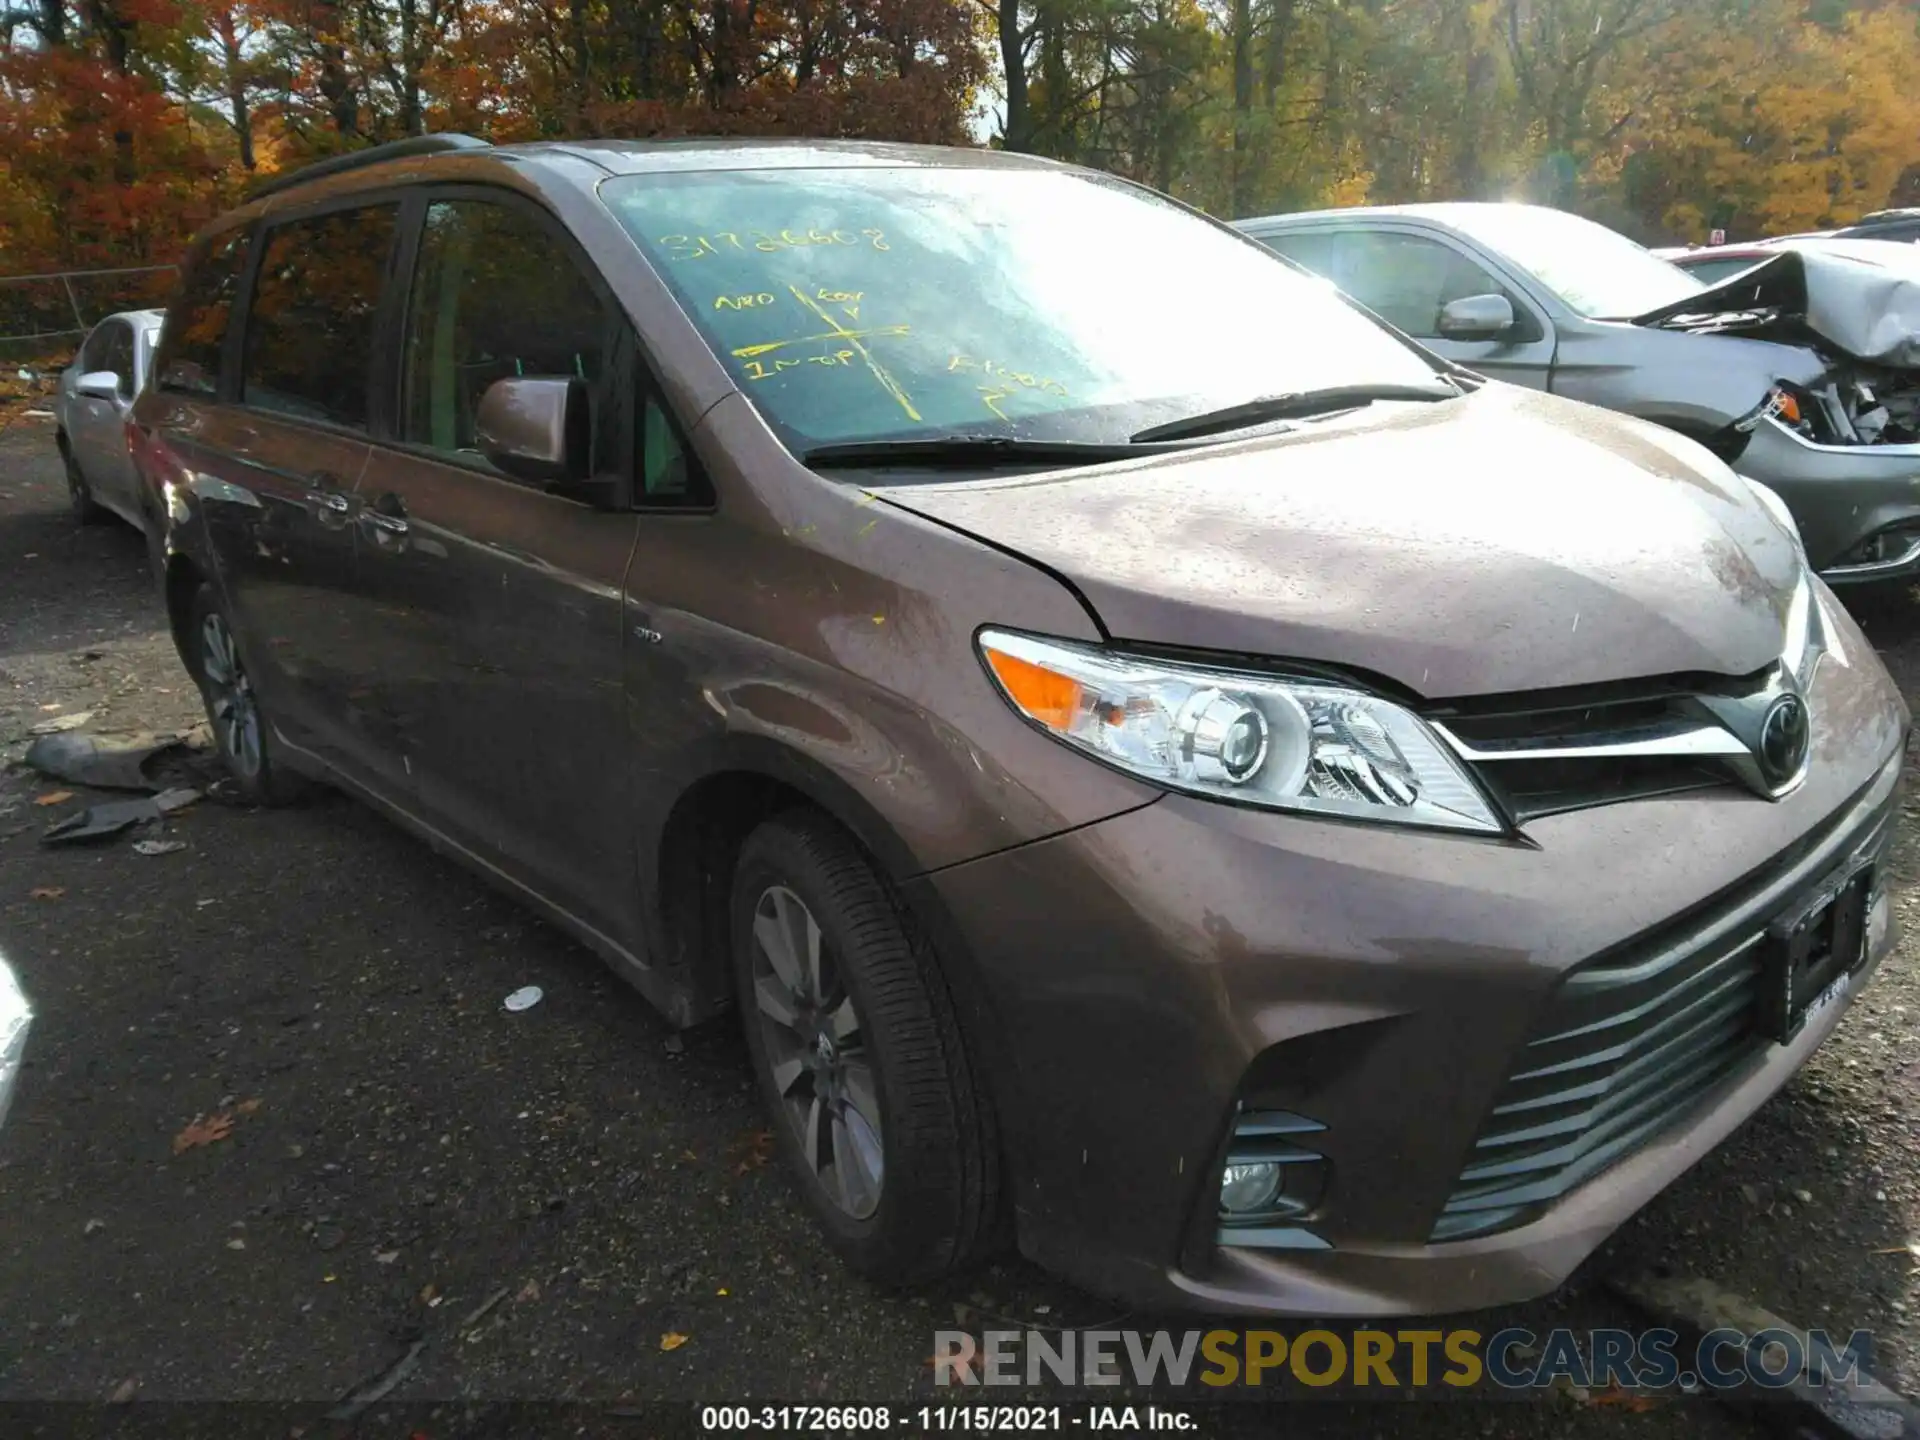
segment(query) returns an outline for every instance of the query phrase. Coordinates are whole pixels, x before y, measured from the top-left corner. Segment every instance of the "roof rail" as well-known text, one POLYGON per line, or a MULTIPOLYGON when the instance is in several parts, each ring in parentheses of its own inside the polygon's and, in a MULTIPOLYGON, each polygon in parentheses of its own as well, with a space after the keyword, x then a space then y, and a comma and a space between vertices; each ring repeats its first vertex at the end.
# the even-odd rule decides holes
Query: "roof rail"
POLYGON ((489 141, 458 133, 441 133, 413 137, 340 154, 267 179, 253 188, 246 197, 250 200, 274 194, 304 183, 389 160, 452 151, 491 147, 489 141))

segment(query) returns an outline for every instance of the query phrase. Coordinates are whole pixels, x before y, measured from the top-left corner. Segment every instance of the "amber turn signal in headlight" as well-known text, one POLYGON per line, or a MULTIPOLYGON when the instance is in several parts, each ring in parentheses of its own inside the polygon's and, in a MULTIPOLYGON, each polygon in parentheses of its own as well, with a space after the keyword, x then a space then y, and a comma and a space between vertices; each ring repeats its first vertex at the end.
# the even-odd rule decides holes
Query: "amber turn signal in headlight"
POLYGON ((1434 828, 1497 832, 1505 826, 1470 776, 1425 722, 1394 702, 1333 682, 1175 663, 1052 639, 989 629, 978 637, 984 663, 1005 696, 1021 714, 1063 742, 1146 779, 1192 793, 1266 807, 1434 828))

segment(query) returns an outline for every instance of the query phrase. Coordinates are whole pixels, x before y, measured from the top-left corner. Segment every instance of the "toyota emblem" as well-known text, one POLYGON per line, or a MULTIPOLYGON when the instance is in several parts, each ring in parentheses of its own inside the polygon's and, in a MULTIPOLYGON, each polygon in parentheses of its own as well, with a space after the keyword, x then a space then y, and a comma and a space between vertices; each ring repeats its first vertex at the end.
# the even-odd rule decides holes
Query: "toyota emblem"
POLYGON ((1799 775, 1807 760, 1810 742, 1809 714, 1805 703, 1798 695, 1789 693, 1778 696, 1766 711, 1760 726, 1756 755, 1761 772, 1768 785, 1777 789, 1788 784, 1799 775))

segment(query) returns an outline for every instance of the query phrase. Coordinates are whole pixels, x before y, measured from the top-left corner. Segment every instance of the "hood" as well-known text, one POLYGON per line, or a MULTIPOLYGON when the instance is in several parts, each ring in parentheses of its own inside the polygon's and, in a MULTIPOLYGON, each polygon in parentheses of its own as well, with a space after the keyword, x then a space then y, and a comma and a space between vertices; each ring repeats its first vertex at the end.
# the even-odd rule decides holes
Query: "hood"
POLYGON ((1805 344, 1865 362, 1896 368, 1920 368, 1920 249, 1910 261, 1904 254, 1905 247, 1892 247, 1896 258, 1885 265, 1853 256, 1790 249, 1707 290, 1634 318, 1636 324, 1706 333, 1726 333, 1805 344))
POLYGON ((1681 673, 1753 674, 1778 658, 1798 556, 1746 486, 1696 444, 1640 421, 1520 389, 1492 383, 1462 400, 1377 407, 1280 436, 1110 466, 1012 478, 875 488, 885 501, 1027 557, 1074 585, 1114 639, 1320 663, 1381 675, 1424 698, 1458 698, 1681 673))

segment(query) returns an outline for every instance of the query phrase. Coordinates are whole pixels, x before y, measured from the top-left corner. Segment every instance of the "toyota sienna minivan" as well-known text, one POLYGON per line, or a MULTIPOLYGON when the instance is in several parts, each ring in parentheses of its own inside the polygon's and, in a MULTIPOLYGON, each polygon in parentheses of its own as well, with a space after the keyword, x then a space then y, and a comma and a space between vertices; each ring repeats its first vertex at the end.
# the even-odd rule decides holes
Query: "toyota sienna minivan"
POLYGON ((1871 648, 1806 564, 1785 508, 1690 441, 1640 422, 1459 371, 1228 227, 1122 180, 1013 155, 846 142, 484 143, 428 136, 282 177, 196 240, 130 435, 159 537, 171 626, 240 790, 268 805, 319 779, 361 797, 580 937, 680 1027, 735 1011, 786 1162, 835 1251, 882 1282, 921 1283, 1006 1243, 1090 1288, 1143 1305, 1337 1316, 1460 1310, 1540 1294, 1780 1087, 1835 1025, 1890 943, 1883 867, 1909 715, 1871 648))

